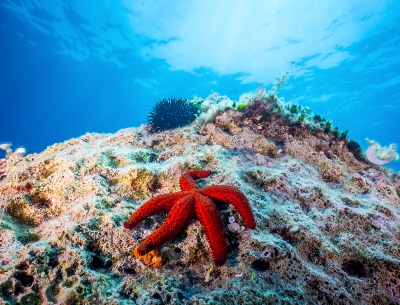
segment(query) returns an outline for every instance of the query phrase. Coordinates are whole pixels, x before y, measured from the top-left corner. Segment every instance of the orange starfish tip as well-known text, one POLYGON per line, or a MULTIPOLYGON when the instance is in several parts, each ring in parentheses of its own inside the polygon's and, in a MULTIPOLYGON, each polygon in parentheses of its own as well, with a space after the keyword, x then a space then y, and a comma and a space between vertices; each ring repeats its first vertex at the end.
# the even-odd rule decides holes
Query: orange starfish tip
POLYGON ((162 261, 162 252, 157 249, 155 249, 144 255, 140 254, 137 248, 136 248, 132 250, 132 254, 133 254, 135 258, 138 258, 142 260, 146 265, 151 266, 155 268, 161 265, 162 261))

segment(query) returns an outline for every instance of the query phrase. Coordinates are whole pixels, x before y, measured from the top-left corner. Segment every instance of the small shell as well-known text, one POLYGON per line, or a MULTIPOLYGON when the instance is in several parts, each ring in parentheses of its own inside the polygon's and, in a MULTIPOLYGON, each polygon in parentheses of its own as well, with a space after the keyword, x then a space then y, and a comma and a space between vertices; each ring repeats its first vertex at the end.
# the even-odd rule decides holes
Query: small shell
POLYGON ((240 230, 240 225, 237 223, 232 223, 228 225, 228 229, 232 232, 236 232, 240 230))

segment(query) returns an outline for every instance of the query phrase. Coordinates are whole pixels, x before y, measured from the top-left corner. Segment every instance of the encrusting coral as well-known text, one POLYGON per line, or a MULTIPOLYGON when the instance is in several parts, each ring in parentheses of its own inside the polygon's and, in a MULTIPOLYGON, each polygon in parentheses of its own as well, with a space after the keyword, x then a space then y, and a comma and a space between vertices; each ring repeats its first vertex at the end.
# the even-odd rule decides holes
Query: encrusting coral
POLYGON ((234 187, 223 185, 217 185, 211 186, 201 189, 197 186, 194 180, 207 177, 212 173, 210 171, 202 170, 191 170, 183 174, 180 179, 181 192, 169 194, 159 195, 146 202, 124 223, 124 228, 131 229, 148 217, 160 211, 169 212, 166 220, 158 229, 151 234, 141 243, 137 249, 137 253, 142 256, 159 247, 176 236, 179 232, 188 222, 194 215, 199 220, 203 227, 213 253, 215 266, 221 266, 226 263, 227 255, 227 244, 220 217, 219 217, 217 208, 211 199, 215 199, 225 203, 231 204, 235 207, 247 226, 251 229, 255 229, 256 223, 249 202, 245 196, 241 191, 234 187))

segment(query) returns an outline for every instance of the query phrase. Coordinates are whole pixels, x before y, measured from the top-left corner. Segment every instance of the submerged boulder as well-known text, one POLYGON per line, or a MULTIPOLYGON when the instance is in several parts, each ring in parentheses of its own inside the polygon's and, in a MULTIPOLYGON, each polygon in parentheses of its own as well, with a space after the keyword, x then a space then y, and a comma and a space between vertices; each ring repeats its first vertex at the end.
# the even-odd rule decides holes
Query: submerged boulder
POLYGON ((0 302, 35 304, 365 304, 395 304, 400 302, 400 221, 399 174, 372 165, 349 149, 347 139, 308 122, 298 106, 296 114, 272 96, 247 95, 239 111, 234 102, 212 95, 203 111, 214 110, 210 115, 200 115, 198 120, 187 126, 156 133, 145 126, 125 129, 113 134, 89 134, 50 147, 43 152, 20 157, 7 172, 7 179, 0 180, 0 209, 5 211, 0 224, 0 302), (221 184, 238 187, 249 199, 257 223, 256 230, 247 230, 240 216, 232 206, 217 203, 227 239, 229 252, 227 263, 220 267, 213 266, 210 248, 201 225, 194 219, 177 236, 157 251, 157 262, 132 254, 132 250, 164 221, 166 215, 160 214, 149 218, 131 231, 124 229, 123 222, 145 201, 157 195, 179 191, 180 175, 189 169, 212 170, 212 176, 198 181, 199 186, 221 184))

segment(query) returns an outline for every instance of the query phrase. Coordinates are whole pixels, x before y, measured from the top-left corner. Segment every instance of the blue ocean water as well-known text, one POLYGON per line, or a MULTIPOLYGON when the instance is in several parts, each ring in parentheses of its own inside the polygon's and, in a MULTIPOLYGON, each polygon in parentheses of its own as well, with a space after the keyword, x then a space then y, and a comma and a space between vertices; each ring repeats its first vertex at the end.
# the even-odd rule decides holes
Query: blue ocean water
MULTIPOLYGON (((262 84, 271 89, 276 78, 287 72, 293 60, 296 65, 290 70, 288 83, 279 91, 278 96, 307 107, 330 120, 341 130, 350 130, 349 137, 367 148, 366 138, 373 139, 383 146, 393 143, 400 144, 400 0, 308 0, 304 1, 252 0, 186 0, 122 1, 0 0, 0 142, 12 142, 14 148, 24 146, 28 153, 40 152, 49 145, 82 135, 87 132, 111 132, 145 123, 149 112, 156 102, 163 98, 173 96, 191 98, 195 95, 205 97, 215 91, 236 101, 242 93, 253 91, 262 84)), ((400 161, 388 164, 396 170, 400 170, 400 161)))

